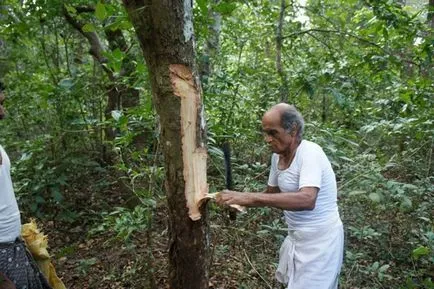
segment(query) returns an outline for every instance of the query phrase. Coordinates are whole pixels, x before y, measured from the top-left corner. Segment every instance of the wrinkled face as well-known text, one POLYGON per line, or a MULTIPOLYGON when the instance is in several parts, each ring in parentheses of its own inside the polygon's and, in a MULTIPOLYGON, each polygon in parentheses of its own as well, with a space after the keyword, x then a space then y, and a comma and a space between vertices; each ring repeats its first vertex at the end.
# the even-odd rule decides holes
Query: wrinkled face
POLYGON ((264 114, 262 121, 262 130, 264 134, 264 138, 267 143, 272 151, 273 152, 279 154, 283 154, 291 150, 291 145, 294 141, 295 137, 286 131, 281 125, 281 116, 280 112, 275 110, 271 110, 264 114))
POLYGON ((5 97, 3 93, 3 92, 0 91, 0 120, 4 118, 5 116, 5 111, 3 106, 4 100, 5 102, 5 97))

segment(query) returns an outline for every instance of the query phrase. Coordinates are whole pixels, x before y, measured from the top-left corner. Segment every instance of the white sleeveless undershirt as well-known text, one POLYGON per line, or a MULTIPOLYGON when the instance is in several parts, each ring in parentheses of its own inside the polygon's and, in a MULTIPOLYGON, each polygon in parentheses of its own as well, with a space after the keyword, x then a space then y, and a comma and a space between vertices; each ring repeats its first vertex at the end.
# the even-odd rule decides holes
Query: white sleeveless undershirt
POLYGON ((14 192, 11 178, 10 173, 10 161, 5 151, 1 145, 0 147, 0 153, 2 157, 2 163, 0 166, 0 243, 9 242, 13 241, 20 236, 20 231, 21 225, 20 214, 14 192))

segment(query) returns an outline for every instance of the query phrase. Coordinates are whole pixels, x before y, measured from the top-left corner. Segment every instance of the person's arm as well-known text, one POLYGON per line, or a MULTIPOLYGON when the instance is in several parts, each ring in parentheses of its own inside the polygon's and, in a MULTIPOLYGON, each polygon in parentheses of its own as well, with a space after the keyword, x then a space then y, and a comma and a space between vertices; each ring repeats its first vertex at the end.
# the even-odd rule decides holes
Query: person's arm
POLYGON ((218 204, 228 205, 235 204, 248 207, 273 207, 292 211, 313 210, 315 207, 316 200, 319 189, 316 187, 303 187, 297 192, 274 192, 268 193, 268 190, 274 191, 278 190, 278 187, 269 187, 262 193, 248 193, 224 190, 216 198, 218 204))

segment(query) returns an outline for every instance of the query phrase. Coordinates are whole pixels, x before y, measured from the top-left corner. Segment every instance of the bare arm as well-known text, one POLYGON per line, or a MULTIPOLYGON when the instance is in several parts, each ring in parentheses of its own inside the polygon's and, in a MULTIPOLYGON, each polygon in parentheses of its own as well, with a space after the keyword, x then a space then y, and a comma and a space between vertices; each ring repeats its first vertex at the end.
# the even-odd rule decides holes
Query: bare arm
POLYGON ((263 193, 247 193, 232 191, 222 191, 217 198, 217 203, 227 205, 236 204, 249 207, 273 207, 292 211, 313 210, 315 207, 316 200, 319 189, 315 187, 303 187, 297 192, 285 192, 279 193, 277 187, 268 187, 263 193))

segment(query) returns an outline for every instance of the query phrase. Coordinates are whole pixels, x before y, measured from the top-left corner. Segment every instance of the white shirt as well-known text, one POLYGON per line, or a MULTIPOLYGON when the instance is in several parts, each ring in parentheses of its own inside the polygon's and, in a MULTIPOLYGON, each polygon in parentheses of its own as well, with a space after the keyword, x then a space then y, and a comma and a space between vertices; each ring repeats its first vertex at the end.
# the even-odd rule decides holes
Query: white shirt
POLYGON ((327 223, 329 219, 333 219, 339 216, 337 205, 337 186, 334 172, 328 159, 320 146, 312 142, 303 139, 296 151, 293 161, 287 169, 281 170, 278 168, 279 154, 272 154, 271 167, 268 183, 269 186, 278 186, 281 192, 297 192, 304 187, 315 187, 319 188, 316 202, 314 210, 308 211, 284 211, 285 219, 288 225, 289 229, 312 229, 320 227, 327 223))
POLYGON ((10 161, 7 155, 2 146, 0 146, 0 153, 2 157, 2 163, 0 166, 0 243, 9 242, 15 241, 16 238, 20 236, 20 231, 21 225, 20 214, 14 192, 12 182, 10 175, 10 161))

